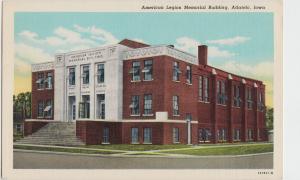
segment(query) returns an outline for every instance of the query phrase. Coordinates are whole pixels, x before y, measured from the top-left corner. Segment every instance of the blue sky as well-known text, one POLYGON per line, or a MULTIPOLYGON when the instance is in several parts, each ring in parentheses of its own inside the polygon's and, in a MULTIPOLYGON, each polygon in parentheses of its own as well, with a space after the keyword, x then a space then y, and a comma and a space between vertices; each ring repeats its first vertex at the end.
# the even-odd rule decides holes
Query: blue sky
MULTIPOLYGON (((202 44, 207 44, 209 48, 209 64, 242 75, 263 80, 268 87, 267 89, 271 104, 271 96, 273 92, 273 81, 272 83, 273 71, 274 46, 273 39, 273 13, 158 13, 160 12, 152 13, 28 13, 15 13, 15 32, 14 32, 16 48, 15 59, 16 79, 26 78, 30 78, 30 69, 27 68, 29 64, 38 62, 51 61, 55 53, 88 48, 109 44, 116 43, 124 38, 133 39, 153 45, 158 44, 173 44, 178 48, 196 54, 197 45, 202 44)), ((20 85, 15 87, 15 92, 19 92, 27 89, 20 85)))

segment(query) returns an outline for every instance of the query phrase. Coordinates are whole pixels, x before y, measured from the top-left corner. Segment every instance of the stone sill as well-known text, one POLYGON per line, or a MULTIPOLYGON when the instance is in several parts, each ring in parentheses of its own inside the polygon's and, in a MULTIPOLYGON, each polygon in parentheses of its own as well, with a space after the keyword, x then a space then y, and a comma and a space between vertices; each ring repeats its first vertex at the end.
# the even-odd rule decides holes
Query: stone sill
POLYGON ((154 114, 144 114, 141 116, 147 117, 154 116, 154 114))

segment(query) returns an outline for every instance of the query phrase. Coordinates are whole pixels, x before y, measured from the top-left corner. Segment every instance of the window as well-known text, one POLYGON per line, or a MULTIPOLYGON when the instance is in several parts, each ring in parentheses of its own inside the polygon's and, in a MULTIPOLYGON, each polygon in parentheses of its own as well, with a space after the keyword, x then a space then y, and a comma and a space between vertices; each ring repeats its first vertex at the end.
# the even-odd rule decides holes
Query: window
POLYGON ((211 132, 209 128, 202 128, 198 130, 199 134, 199 142, 210 142, 211 136, 211 132))
POLYGON ((234 140, 236 141, 240 141, 240 129, 234 129, 234 140))
POLYGON ((179 128, 173 128, 173 143, 179 143, 179 128))
POLYGON ((173 115, 179 115, 179 97, 177 96, 173 96, 173 115))
POLYGON ((253 105, 252 94, 252 88, 248 87, 247 90, 247 107, 248 109, 252 109, 253 105))
POLYGON ((21 128, 22 128, 21 124, 16 124, 16 131, 17 133, 21 133, 22 132, 21 128))
POLYGON ((207 102, 209 101, 208 92, 208 77, 203 76, 199 76, 199 100, 202 101, 207 102))
POLYGON ((144 128, 144 143, 152 143, 152 128, 144 128))
POLYGON ((152 76, 153 72, 153 61, 151 60, 145 60, 144 63, 144 69, 142 71, 144 74, 144 80, 152 80, 153 78, 153 74, 152 76))
POLYGON ((44 73, 38 73, 37 79, 36 84, 37 82, 37 89, 43 89, 44 87, 44 73))
POLYGON ((248 129, 248 140, 251 141, 253 140, 253 130, 252 129, 248 129))
POLYGON ((82 78, 83 82, 82 80, 83 84, 89 84, 89 65, 85 65, 84 67, 83 65, 82 74, 82 78))
POLYGON ((45 107, 43 111, 44 111, 44 116, 47 117, 52 117, 53 108, 52 107, 53 101, 52 100, 48 100, 47 102, 46 100, 46 104, 45 107))
POLYGON ((140 62, 136 61, 132 63, 132 81, 140 81, 140 62))
POLYGON ((173 81, 179 81, 179 76, 181 72, 179 69, 179 63, 178 62, 174 62, 173 65, 173 81))
POLYGON ((198 93, 199 91, 199 100, 202 101, 203 101, 203 77, 201 76, 199 76, 199 86, 198 89, 199 87, 198 93))
POLYGON ((90 116, 90 96, 88 95, 83 95, 82 98, 82 102, 80 102, 79 107, 79 117, 82 118, 89 118, 90 116))
POLYGON ((131 115, 139 115, 140 114, 139 105, 139 96, 135 95, 133 96, 132 97, 132 102, 130 106, 131 110, 131 115))
POLYGON ((52 89, 53 87, 53 76, 52 72, 48 72, 47 75, 47 77, 45 81, 45 85, 47 89, 52 89))
POLYGON ((187 67, 186 74, 186 79, 188 84, 192 84, 192 71, 191 66, 188 65, 187 67))
POLYGON ((237 85, 235 85, 233 91, 234 89, 234 94, 233 92, 234 96, 234 101, 233 105, 236 107, 240 107, 241 105, 240 91, 240 87, 237 85))
POLYGON ((264 109, 264 104, 262 92, 259 92, 258 95, 258 109, 259 111, 263 111, 264 109))
POLYGON ((227 98, 226 94, 225 85, 225 81, 220 81, 222 80, 218 81, 217 82, 217 103, 223 105, 227 104, 226 103, 227 98))
POLYGON ((44 102, 43 101, 39 101, 38 104, 38 115, 37 113, 38 118, 44 117, 44 102))
POLYGON ((69 68, 69 85, 75 85, 75 68, 69 68))
POLYGON ((105 119, 105 94, 97 94, 97 118, 100 119, 105 119))
POLYGON ((218 130, 218 139, 221 143, 222 142, 226 141, 227 137, 226 136, 226 129, 224 128, 222 128, 218 130))
POLYGON ((97 64, 97 83, 100 84, 100 83, 104 83, 105 74, 104 73, 104 64, 97 64))
POLYGON ((131 128, 131 142, 132 144, 136 144, 139 143, 138 138, 138 128, 131 128))
POLYGON ((152 114, 152 95, 150 94, 146 95, 144 97, 144 114, 148 115, 151 114, 152 114))
POLYGON ((109 128, 108 127, 104 127, 103 130, 103 136, 102 143, 109 143, 109 128))

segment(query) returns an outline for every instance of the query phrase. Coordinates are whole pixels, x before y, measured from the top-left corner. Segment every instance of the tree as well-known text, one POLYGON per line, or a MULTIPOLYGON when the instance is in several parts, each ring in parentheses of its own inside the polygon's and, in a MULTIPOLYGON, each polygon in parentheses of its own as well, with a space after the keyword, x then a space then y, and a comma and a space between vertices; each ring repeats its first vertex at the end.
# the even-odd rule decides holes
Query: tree
POLYGON ((266 121, 266 126, 268 130, 273 130, 273 112, 274 114, 273 108, 267 107, 266 108, 266 115, 265 113, 266 121))
POLYGON ((26 92, 24 93, 20 93, 17 95, 13 95, 13 104, 14 112, 22 112, 25 118, 27 118, 31 117, 31 92, 26 92))

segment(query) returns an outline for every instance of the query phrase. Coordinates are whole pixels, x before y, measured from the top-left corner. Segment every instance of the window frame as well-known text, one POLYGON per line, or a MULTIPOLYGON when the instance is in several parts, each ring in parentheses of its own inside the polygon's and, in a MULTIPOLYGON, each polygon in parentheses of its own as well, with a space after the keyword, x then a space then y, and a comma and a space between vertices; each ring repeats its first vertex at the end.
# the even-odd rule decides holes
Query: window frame
POLYGON ((152 128, 146 127, 144 128, 143 129, 143 143, 146 144, 152 144, 152 128))
POLYGON ((38 72, 37 74, 37 78, 36 82, 39 81, 41 82, 37 83, 37 90, 43 90, 45 87, 44 80, 45 82, 45 73, 43 72, 38 72))
POLYGON ((153 105, 152 94, 145 94, 144 97, 144 114, 142 115, 153 115, 153 105), (150 99, 147 99, 148 98, 150 99))
POLYGON ((191 65, 187 65, 186 68, 186 83, 190 85, 192 84, 192 66, 191 65))
POLYGON ((97 72, 96 70, 97 84, 104 84, 105 82, 105 63, 97 63, 96 66, 97 72), (100 68, 101 67, 103 68, 100 68))
POLYGON ((90 81, 90 65, 82 65, 82 75, 81 73, 82 77, 82 84, 85 85, 89 85, 90 81), (88 70, 89 71, 86 71, 86 67, 88 70))
POLYGON ((110 132, 108 131, 110 131, 109 127, 103 127, 102 142, 102 144, 110 144, 110 135, 109 137, 110 132))
POLYGON ((44 118, 44 104, 45 104, 43 100, 39 100, 38 103, 38 109, 37 114, 37 118, 44 118), (39 105, 42 104, 41 106, 39 105))
POLYGON ((153 59, 146 59, 148 60, 144 60, 144 69, 142 71, 144 76, 143 79, 145 81, 152 81, 153 79, 153 59), (148 73, 147 71, 148 69, 148 73), (150 62, 152 63, 149 63, 150 62), (144 71, 146 72, 143 72, 144 71))
POLYGON ((136 127, 132 127, 131 130, 131 144, 139 144, 139 129, 136 127), (135 130, 136 130, 136 132, 132 131, 135 130), (135 140, 137 141, 132 141, 135 140))
POLYGON ((172 134, 173 144, 181 143, 180 142, 180 135, 179 128, 177 127, 173 127, 172 134))
POLYGON ((69 86, 75 86, 76 84, 76 68, 74 67, 70 67, 68 68, 69 76, 69 84, 68 82, 69 86))
POLYGON ((172 104, 173 116, 179 116, 180 115, 179 110, 179 96, 175 95, 173 95, 172 98, 172 104))
POLYGON ((181 72, 180 69, 179 62, 175 61, 173 61, 173 69, 172 80, 176 82, 180 82, 180 76, 181 72))
POLYGON ((131 116, 140 116, 140 96, 138 95, 132 95, 131 98, 131 105, 129 106, 133 106, 131 108, 131 116))
POLYGON ((225 80, 217 80, 217 104, 220 105, 226 106, 227 100, 226 89, 226 85, 225 80))
POLYGON ((131 81, 133 82, 137 82, 141 81, 141 72, 140 70, 141 66, 141 62, 139 61, 132 61, 132 71, 131 76, 132 74, 131 81))

